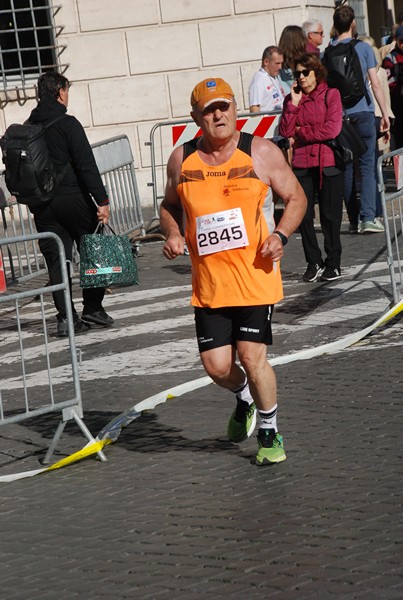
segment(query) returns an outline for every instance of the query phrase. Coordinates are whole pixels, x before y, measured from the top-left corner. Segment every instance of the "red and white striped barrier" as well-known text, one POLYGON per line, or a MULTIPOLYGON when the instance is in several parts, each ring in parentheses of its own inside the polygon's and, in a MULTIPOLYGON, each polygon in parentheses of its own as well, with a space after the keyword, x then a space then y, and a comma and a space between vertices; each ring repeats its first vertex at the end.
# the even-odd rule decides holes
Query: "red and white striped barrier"
POLYGON ((402 189, 403 185, 403 155, 397 155, 393 157, 393 162, 396 181, 397 190, 398 190, 402 189))
POLYGON ((2 251, 0 247, 0 293, 2 293, 6 291, 6 282, 4 270, 4 266, 3 262, 2 251))
MULTIPOLYGON (((261 137, 270 138, 276 135, 280 114, 268 115, 252 117, 238 117, 236 126, 238 131, 242 131, 248 133, 261 137)), ((174 148, 192 139, 201 135, 201 129, 194 123, 188 123, 190 124, 174 125, 172 127, 172 142, 174 148)))

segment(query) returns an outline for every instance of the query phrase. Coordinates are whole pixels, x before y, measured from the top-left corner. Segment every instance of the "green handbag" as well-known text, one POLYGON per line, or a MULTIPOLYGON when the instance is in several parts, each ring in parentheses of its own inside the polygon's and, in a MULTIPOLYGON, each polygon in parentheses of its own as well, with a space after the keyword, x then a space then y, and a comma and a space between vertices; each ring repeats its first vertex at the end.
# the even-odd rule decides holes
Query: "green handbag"
POLYGON ((126 235, 117 235, 110 226, 99 223, 94 233, 82 235, 80 242, 80 288, 92 288, 135 285, 139 283, 137 267, 130 241, 126 235), (111 234, 106 233, 106 227, 110 230, 111 234))

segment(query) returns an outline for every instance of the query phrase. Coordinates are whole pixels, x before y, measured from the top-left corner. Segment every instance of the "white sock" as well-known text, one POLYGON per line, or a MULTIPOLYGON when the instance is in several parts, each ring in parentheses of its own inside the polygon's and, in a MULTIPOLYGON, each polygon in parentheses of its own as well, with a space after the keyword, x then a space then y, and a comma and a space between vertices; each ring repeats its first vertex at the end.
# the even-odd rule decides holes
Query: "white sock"
POLYGON ((259 415, 261 420, 260 424, 260 428, 265 429, 272 429, 276 432, 278 431, 277 424, 277 404, 268 411, 258 410, 259 415))
POLYGON ((250 406, 254 401, 250 393, 249 386, 246 378, 244 384, 235 390, 233 390, 233 393, 235 393, 237 398, 243 401, 246 401, 250 406))

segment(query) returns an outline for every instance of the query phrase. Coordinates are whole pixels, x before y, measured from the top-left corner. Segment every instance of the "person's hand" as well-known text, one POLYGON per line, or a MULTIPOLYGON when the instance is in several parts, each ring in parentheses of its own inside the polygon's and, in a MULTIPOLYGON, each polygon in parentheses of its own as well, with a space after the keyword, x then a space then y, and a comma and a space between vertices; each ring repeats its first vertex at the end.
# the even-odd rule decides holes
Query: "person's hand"
POLYGON ((388 131, 384 131, 382 136, 381 138, 383 143, 386 144, 390 141, 390 132, 388 131))
POLYGON ((99 206, 98 205, 97 216, 98 221, 104 223, 102 224, 107 224, 109 219, 110 213, 110 209, 109 205, 105 205, 107 206, 99 206))
POLYGON ((275 234, 273 234, 266 239, 263 244, 260 251, 263 257, 269 257, 274 262, 278 262, 282 258, 284 254, 284 250, 282 242, 279 236, 275 234))
POLYGON ((389 117, 387 116, 382 116, 380 126, 380 131, 385 133, 389 131, 390 127, 389 117))
POLYGON ((298 106, 301 100, 302 96, 302 91, 298 83, 296 82, 292 85, 291 90, 291 99, 292 103, 294 106, 298 106))
POLYGON ((175 234, 170 236, 167 238, 163 248, 163 255, 169 260, 173 260, 178 256, 184 254, 184 240, 183 236, 179 234, 175 234))

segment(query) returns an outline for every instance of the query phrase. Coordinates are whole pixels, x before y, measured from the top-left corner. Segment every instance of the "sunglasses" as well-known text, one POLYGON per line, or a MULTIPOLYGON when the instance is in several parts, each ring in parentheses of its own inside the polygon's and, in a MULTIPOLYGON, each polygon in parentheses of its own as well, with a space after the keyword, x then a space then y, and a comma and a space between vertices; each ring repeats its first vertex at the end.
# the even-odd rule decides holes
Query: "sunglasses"
POLYGON ((298 80, 301 76, 306 77, 311 73, 312 69, 304 69, 300 71, 294 71, 293 76, 294 74, 295 79, 297 79, 298 80))
POLYGON ((323 37, 324 36, 324 32, 322 31, 313 31, 315 32, 310 32, 318 35, 319 35, 323 37))
POLYGON ((207 115, 213 113, 218 109, 222 112, 226 112, 230 109, 230 104, 227 102, 223 102, 217 101, 208 106, 202 111, 203 115, 207 115))

